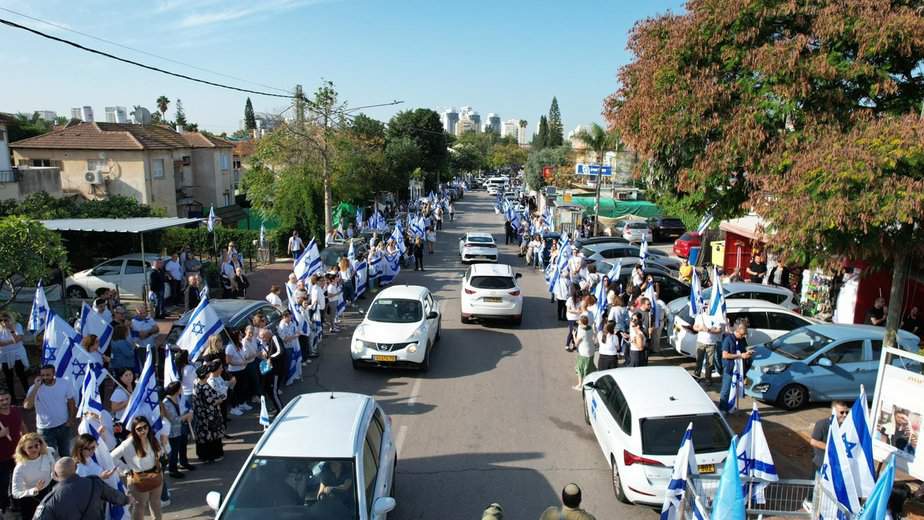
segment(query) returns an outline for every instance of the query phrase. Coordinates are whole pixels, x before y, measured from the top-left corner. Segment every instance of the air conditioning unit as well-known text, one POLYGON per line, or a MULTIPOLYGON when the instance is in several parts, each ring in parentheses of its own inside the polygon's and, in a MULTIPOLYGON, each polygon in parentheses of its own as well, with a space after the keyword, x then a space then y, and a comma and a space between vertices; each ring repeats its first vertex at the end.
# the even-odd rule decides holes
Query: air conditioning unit
POLYGON ((104 178, 102 172, 97 170, 85 172, 85 179, 89 184, 94 185, 99 185, 104 183, 104 178))

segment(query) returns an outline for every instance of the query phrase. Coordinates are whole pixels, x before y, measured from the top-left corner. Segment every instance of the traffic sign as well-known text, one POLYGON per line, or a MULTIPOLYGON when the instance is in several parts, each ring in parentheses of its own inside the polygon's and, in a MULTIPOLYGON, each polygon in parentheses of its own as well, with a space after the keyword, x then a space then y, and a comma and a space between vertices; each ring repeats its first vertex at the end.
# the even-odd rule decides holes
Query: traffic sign
POLYGON ((608 176, 612 175, 612 166, 589 165, 582 163, 576 163, 575 170, 576 175, 590 175, 594 176, 599 175, 608 176))

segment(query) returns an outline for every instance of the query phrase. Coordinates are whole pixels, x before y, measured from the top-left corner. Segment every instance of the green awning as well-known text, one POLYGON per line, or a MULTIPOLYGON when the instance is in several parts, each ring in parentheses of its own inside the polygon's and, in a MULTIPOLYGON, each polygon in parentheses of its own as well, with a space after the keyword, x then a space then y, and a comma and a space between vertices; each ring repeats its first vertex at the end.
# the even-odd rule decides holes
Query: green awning
MULTIPOLYGON (((600 202, 600 207, 601 217, 616 218, 631 215, 643 218, 649 218, 658 216, 662 213, 660 209, 657 205, 649 201, 625 201, 615 200, 609 197, 605 198, 601 197, 600 202)), ((571 204, 583 206, 585 214, 590 216, 594 215, 594 208, 595 204, 594 197, 590 196, 572 196, 571 200, 571 204)), ((558 204, 563 203, 561 194, 557 199, 558 204)))
POLYGON ((332 223, 335 228, 339 226, 342 218, 348 221, 351 221, 355 219, 355 207, 349 203, 341 202, 332 212, 332 223))

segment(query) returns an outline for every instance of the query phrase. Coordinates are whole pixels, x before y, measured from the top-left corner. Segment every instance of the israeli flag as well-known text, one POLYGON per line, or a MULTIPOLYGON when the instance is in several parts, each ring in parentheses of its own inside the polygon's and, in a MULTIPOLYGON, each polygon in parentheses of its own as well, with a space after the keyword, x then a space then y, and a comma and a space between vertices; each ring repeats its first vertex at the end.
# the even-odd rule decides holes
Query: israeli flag
POLYGON ((560 236, 559 245, 562 246, 562 247, 570 242, 570 238, 568 233, 566 232, 562 232, 560 236))
MULTIPOLYGON (((860 510, 860 506, 854 477, 851 470, 847 453, 840 428, 835 417, 832 416, 826 446, 825 454, 822 466, 819 472, 819 478, 823 489, 852 515, 860 510)), ((824 520, 833 520, 843 515, 836 514, 836 510, 826 510, 820 512, 820 517, 824 520)))
POLYGON ((86 375, 86 370, 93 362, 89 355, 80 345, 82 336, 69 325, 59 316, 49 309, 46 318, 46 328, 43 337, 43 365, 49 364, 55 367, 55 374, 57 378, 69 380, 74 387, 75 392, 79 391, 80 386, 86 375))
POLYGON ((657 329, 660 328, 661 322, 661 310, 658 304, 657 294, 655 293, 653 284, 649 284, 646 289, 644 295, 651 303, 651 309, 650 314, 652 326, 657 329))
POLYGON ((645 262, 648 256, 648 245, 647 240, 643 239, 639 249, 639 257, 641 261, 641 265, 644 270, 645 267, 645 262))
POLYGON ((266 429, 270 426, 271 422, 265 398, 262 394, 260 397, 260 403, 259 424, 261 425, 266 429))
POLYGON ((714 218, 708 211, 703 217, 699 224, 697 228, 697 234, 701 235, 708 229, 709 225, 713 222, 714 218))
POLYGON ((674 462, 671 478, 668 485, 663 506, 661 511, 660 520, 678 520, 681 516, 681 507, 685 492, 688 476, 698 474, 696 459, 693 441, 693 423, 690 422, 681 440, 680 447, 674 462))
POLYGON ((97 371, 93 370, 88 370, 86 375, 82 384, 82 390, 80 402, 78 408, 78 418, 89 412, 99 413, 104 409, 99 392, 99 387, 100 383, 97 378, 97 371))
POLYGON ((390 238, 395 241, 397 248, 401 255, 404 255, 406 252, 406 248, 403 236, 397 225, 392 233, 390 238))
POLYGON ((224 324, 210 304, 208 297, 201 300, 194 310, 187 323, 176 342, 178 347, 188 352, 190 361, 195 361, 209 338, 213 335, 218 333, 224 328, 224 324))
POLYGON ((418 216, 410 225, 410 229, 413 235, 416 237, 424 238, 425 226, 422 216, 418 216))
POLYGON ((605 276, 609 279, 611 286, 618 291, 615 287, 619 284, 619 280, 622 267, 622 260, 618 259, 609 272, 605 276))
POLYGON ((173 355, 169 349, 165 349, 164 371, 163 378, 163 382, 164 388, 173 382, 182 382, 182 377, 177 368, 173 355))
POLYGON ((208 232, 213 232, 215 225, 216 221, 216 217, 214 209, 214 206, 211 206, 210 209, 207 222, 207 228, 208 232))
POLYGON ((353 239, 350 239, 350 243, 347 254, 347 258, 351 266, 355 265, 356 259, 354 241, 353 239))
POLYGON ((606 306, 607 308, 606 289, 603 282, 603 278, 602 276, 595 286, 594 295, 596 299, 596 309, 595 316, 594 314, 596 330, 602 330, 604 321, 606 306))
POLYGON ((302 358, 300 348, 295 348, 293 349, 287 348, 288 355, 288 361, 286 385, 291 385, 297 380, 301 380, 301 374, 300 370, 302 358))
POLYGON ((292 317, 299 335, 310 335, 310 325, 307 319, 305 319, 296 301, 295 295, 291 288, 286 283, 287 301, 287 305, 288 309, 292 315, 292 317))
POLYGON ((358 298, 363 295, 367 288, 368 284, 368 268, 366 261, 354 262, 355 283, 356 287, 355 292, 355 298, 358 298))
POLYGON ((559 256, 555 264, 548 289, 550 293, 554 293, 555 288, 559 280, 561 272, 566 268, 568 259, 571 255, 571 247, 569 243, 562 248, 561 247, 559 256))
POLYGON ((543 227, 550 229, 548 230, 554 229, 554 224, 552 214, 549 208, 547 207, 543 215, 542 219, 543 227))
POLYGON ((400 271, 400 253, 397 252, 391 255, 386 253, 382 255, 383 259, 381 263, 381 275, 379 278, 380 284, 385 285, 391 283, 396 278, 400 271))
POLYGON ((29 331, 36 333, 44 329, 45 327, 47 312, 50 309, 41 279, 36 288, 30 315, 27 327, 29 331))
POLYGON ((733 362, 733 370, 731 376, 731 387, 727 401, 725 404, 727 413, 731 414, 737 411, 740 402, 744 395, 744 371, 743 360, 736 358, 733 362))
POLYGON ((312 239, 306 248, 296 260, 294 266, 294 272, 299 280, 304 280, 311 276, 320 272, 322 268, 322 263, 316 241, 312 239))
POLYGON ((377 251, 373 253, 372 259, 369 263, 368 272, 368 278, 378 280, 384 271, 384 267, 382 263, 382 253, 377 251))
POLYGON ((845 421, 841 424, 842 436, 849 465, 854 476, 858 497, 863 498, 869 497, 876 484, 872 444, 871 427, 865 389, 861 384, 860 396, 854 403, 845 421))
POLYGON ((703 309, 702 286, 698 275, 695 269, 693 269, 690 286, 691 290, 689 298, 689 303, 690 315, 695 318, 696 316, 700 314, 703 309))
POLYGON ((156 435, 163 427, 160 414, 160 404, 155 371, 153 350, 148 350, 147 357, 137 384, 121 417, 122 424, 129 426, 136 416, 145 416, 151 424, 152 429, 156 435))
POLYGON ((706 320, 708 324, 714 327, 727 323, 726 310, 726 304, 724 295, 724 291, 718 271, 714 266, 713 271, 713 277, 714 281, 710 296, 710 299, 706 308, 706 320))
POLYGON ((754 502, 758 504, 765 504, 764 491, 769 482, 777 482, 779 478, 763 429, 759 412, 755 402, 752 411, 739 439, 737 451, 738 469, 741 476, 757 479, 765 482, 751 483, 752 494, 754 502))
POLYGON ((746 520, 745 504, 740 477, 737 466, 737 438, 733 437, 731 441, 718 486, 713 502, 711 520, 746 520))
POLYGON ((362 208, 357 207, 356 210, 354 219, 356 224, 359 229, 361 229, 364 222, 364 217, 362 208))
POLYGON ((81 310, 79 322, 81 336, 96 335, 98 339, 101 353, 105 353, 108 349, 111 341, 113 330, 111 323, 106 321, 100 314, 96 312, 85 302, 83 302, 81 310))
POLYGON ((890 499, 894 484, 895 472, 895 456, 894 454, 889 457, 885 471, 882 472, 862 510, 858 516, 858 520, 883 520, 887 518, 888 510, 888 503, 890 499))
POLYGON ((259 241, 258 243, 261 248, 265 247, 266 242, 265 240, 266 236, 265 229, 265 225, 262 221, 261 224, 259 234, 259 241))

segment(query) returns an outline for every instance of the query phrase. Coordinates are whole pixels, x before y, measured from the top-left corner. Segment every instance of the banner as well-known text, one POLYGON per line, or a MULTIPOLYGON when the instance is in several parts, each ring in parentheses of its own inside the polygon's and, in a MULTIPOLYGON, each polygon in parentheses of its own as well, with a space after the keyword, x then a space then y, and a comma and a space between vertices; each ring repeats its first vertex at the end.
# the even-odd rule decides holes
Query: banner
POLYGON ((924 365, 924 357, 897 349, 884 349, 882 355, 871 416, 873 427, 872 437, 875 461, 886 461, 891 454, 895 454, 896 468, 919 479, 924 479, 924 456, 918 451, 924 415, 924 379, 921 372, 924 365))

